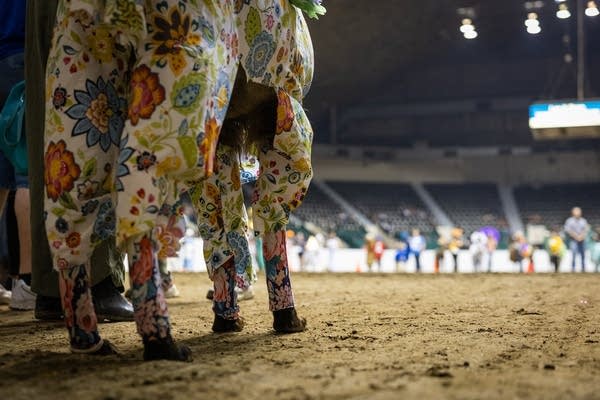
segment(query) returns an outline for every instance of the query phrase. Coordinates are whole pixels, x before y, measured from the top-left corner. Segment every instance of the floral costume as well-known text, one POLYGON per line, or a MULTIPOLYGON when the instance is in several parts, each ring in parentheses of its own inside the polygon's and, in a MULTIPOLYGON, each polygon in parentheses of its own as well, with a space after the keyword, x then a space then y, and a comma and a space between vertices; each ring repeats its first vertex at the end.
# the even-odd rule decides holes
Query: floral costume
POLYGON ((240 182, 239 172, 242 165, 242 179, 249 180, 254 173, 248 171, 260 166, 253 196, 253 220, 254 234, 266 237, 263 246, 266 264, 267 283, 271 310, 275 311, 294 307, 285 243, 285 230, 290 212, 300 205, 305 195, 312 176, 311 157, 312 129, 300 102, 311 84, 314 65, 312 43, 302 12, 287 1, 274 0, 270 1, 247 0, 236 2, 236 8, 240 46, 240 66, 250 81, 273 88, 277 94, 277 116, 275 137, 273 142, 240 162, 240 155, 228 146, 219 145, 215 167, 216 173, 196 188, 192 196, 200 215, 200 232, 205 242, 205 255, 210 277, 215 282, 214 312, 225 319, 235 319, 238 315, 235 286, 247 287, 250 255, 246 233, 247 219, 240 182), (236 269, 228 261, 232 256, 236 269))
POLYGON ((94 246, 111 235, 116 235, 121 248, 129 253, 133 303, 138 330, 145 343, 170 340, 170 324, 158 267, 158 252, 169 253, 168 245, 176 235, 173 216, 178 214, 175 204, 179 192, 188 188, 211 172, 218 135, 226 110, 231 86, 237 70, 237 36, 232 2, 216 0, 144 0, 61 0, 58 5, 57 22, 47 68, 47 97, 45 143, 46 224, 55 267, 59 270, 61 293, 72 351, 93 351, 104 345, 99 336, 89 288, 89 259, 94 246), (118 197, 119 209, 115 215, 118 197))

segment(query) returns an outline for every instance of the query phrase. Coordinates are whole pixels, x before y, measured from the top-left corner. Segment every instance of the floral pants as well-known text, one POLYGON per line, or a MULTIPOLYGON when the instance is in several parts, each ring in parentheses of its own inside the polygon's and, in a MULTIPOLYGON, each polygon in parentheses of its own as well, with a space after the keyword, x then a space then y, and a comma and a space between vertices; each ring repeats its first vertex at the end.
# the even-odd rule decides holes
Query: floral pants
POLYGON ((312 130, 300 102, 310 86, 313 73, 313 53, 311 41, 302 13, 285 2, 252 0, 245 2, 235 2, 240 36, 240 64, 249 79, 276 91, 278 100, 275 138, 271 144, 244 159, 231 148, 219 144, 215 166, 215 173, 195 188, 192 199, 201 217, 199 230, 205 242, 205 254, 210 278, 214 281, 215 293, 213 308, 216 314, 224 318, 236 319, 239 311, 236 300, 235 285, 244 288, 250 284, 252 267, 247 237, 248 223, 240 181, 240 167, 243 180, 252 180, 252 171, 258 169, 253 196, 253 228, 256 235, 264 236, 263 253, 265 258, 270 307, 272 311, 294 307, 294 303, 287 261, 285 229, 291 212, 301 204, 312 177, 311 158, 312 130))
POLYGON ((237 36, 232 6, 229 2, 205 1, 150 0, 137 5, 131 1, 79 0, 62 0, 58 4, 57 21, 47 68, 47 95, 45 142, 46 225, 55 266, 60 272, 61 295, 73 351, 90 351, 102 345, 92 304, 89 286, 89 259, 94 246, 109 237, 116 234, 121 248, 129 253, 134 308, 138 330, 145 342, 165 339, 170 336, 169 318, 158 270, 158 258, 166 255, 174 249, 178 233, 173 218, 179 215, 176 201, 179 192, 193 185, 211 172, 218 134, 226 111, 230 88, 236 74, 237 36), (109 4, 121 9, 110 10, 109 4))

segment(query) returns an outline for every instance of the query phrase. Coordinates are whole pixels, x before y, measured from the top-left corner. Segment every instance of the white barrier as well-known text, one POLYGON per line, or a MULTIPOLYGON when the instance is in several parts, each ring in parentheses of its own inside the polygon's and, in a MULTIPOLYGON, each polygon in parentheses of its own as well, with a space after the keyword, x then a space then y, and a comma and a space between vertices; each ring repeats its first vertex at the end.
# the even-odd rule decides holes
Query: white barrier
MULTIPOLYGON (((304 253, 305 266, 304 271, 313 272, 368 272, 366 261, 366 252, 362 249, 337 249, 332 252, 327 249, 321 249, 316 254, 304 253)), ((170 258, 167 265, 171 271, 204 272, 206 268, 203 256, 201 239, 187 239, 186 243, 182 246, 179 258, 170 258)), ((492 272, 499 272, 504 273, 519 272, 518 264, 510 262, 508 250, 499 250, 493 253, 492 266, 492 272)), ((535 272, 555 272, 546 251, 538 250, 534 252, 535 272)), ((462 273, 474 273, 472 255, 469 251, 465 250, 459 253, 458 260, 459 267, 458 271, 462 273)), ((396 271, 395 250, 386 250, 383 255, 381 272, 391 273, 396 271)), ((423 252, 421 256, 421 272, 426 273, 433 273, 435 251, 429 250, 423 252)), ((292 246, 289 252, 288 260, 292 271, 300 271, 300 262, 296 248, 292 246)), ((454 271, 453 258, 447 251, 440 267, 440 273, 449 273, 454 271)), ((560 272, 571 272, 571 252, 567 252, 561 263, 560 272)), ((415 258, 411 256, 401 272, 415 273, 415 258)), ((587 271, 592 271, 593 267, 588 253, 586 263, 587 271)), ((485 255, 483 262, 483 272, 487 272, 488 259, 485 255)), ((578 260, 576 271, 580 271, 581 267, 578 260)), ((379 271, 375 264, 372 270, 379 271)))

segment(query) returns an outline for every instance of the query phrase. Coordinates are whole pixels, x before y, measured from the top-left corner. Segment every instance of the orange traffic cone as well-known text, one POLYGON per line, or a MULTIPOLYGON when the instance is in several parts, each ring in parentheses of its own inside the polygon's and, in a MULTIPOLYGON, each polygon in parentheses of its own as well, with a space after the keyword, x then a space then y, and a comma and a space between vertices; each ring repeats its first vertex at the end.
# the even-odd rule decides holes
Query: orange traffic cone
POLYGON ((532 260, 530 260, 528 265, 527 272, 528 273, 530 274, 535 272, 534 269, 534 264, 532 260))

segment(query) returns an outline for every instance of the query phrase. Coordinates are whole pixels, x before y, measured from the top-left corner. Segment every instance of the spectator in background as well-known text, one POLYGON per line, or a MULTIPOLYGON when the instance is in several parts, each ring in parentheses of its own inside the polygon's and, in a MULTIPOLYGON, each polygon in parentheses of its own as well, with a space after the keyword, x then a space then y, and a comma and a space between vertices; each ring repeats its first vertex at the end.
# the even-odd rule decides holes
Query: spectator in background
POLYGON ((421 267, 420 258, 421 254, 426 248, 426 240, 420 233, 419 229, 413 229, 411 236, 408 241, 409 249, 411 254, 415 256, 416 270, 417 273, 421 271, 421 267))
POLYGON ((304 254, 305 261, 304 268, 309 267, 307 268, 312 268, 313 272, 317 269, 319 261, 319 253, 321 248, 321 244, 318 238, 314 235, 310 235, 306 242, 305 251, 305 256, 304 254))
POLYGON ((514 234, 513 239, 511 246, 511 261, 519 263, 519 271, 521 274, 524 270, 523 265, 527 263, 527 273, 534 273, 533 252, 533 248, 528 242, 526 236, 521 232, 519 231, 514 234))
MULTIPOLYGON (((7 235, 1 239, 7 241, 8 249, 10 272, 12 279, 12 292, 10 300, 10 308, 14 310, 34 310, 36 296, 31 289, 31 260, 30 197, 28 178, 25 174, 19 174, 5 155, 0 151, 0 215, 7 204, 6 219, 7 235)), ((0 60, 0 109, 3 108, 11 90, 15 85, 24 79, 24 57, 26 1, 11 1, 1 0, 0 5, 0 60)), ((9 293, 0 285, 3 301, 7 301, 9 293)))
POLYGON ((454 272, 457 273, 459 268, 458 257, 460 250, 465 245, 463 237, 464 232, 462 228, 457 227, 452 229, 450 241, 448 245, 448 248, 452 255, 454 263, 454 272))
POLYGON ((335 257, 335 255, 340 246, 340 241, 335 232, 331 231, 326 241, 326 246, 328 250, 329 256, 328 264, 326 267, 328 273, 332 271, 333 264, 335 257))
POLYGON ((501 236, 500 232, 495 227, 491 226, 484 226, 480 231, 485 234, 487 239, 486 243, 486 247, 488 267, 488 273, 492 272, 493 257, 494 253, 497 249, 501 236))
POLYGON ((375 261, 375 237, 372 233, 368 233, 365 237, 366 262, 369 272, 373 271, 372 270, 372 266, 375 261))
POLYGON ((581 259, 581 271, 585 273, 585 241, 589 232, 589 225, 585 218, 582 217, 582 210, 578 207, 574 207, 572 210, 572 215, 565 223, 564 229, 567 234, 570 241, 569 245, 572 252, 572 271, 575 272, 577 255, 580 255, 581 259))
POLYGON ((380 236, 378 237, 375 242, 374 247, 375 259, 377 263, 378 267, 378 271, 381 272, 382 266, 382 258, 384 253, 385 247, 383 241, 380 236))
POLYGON ((484 232, 476 231, 471 234, 470 239, 471 244, 469 249, 471 253, 473 260, 474 272, 478 272, 482 271, 483 267, 484 257, 487 251, 487 243, 488 239, 484 232))
POLYGON ((595 272, 598 273, 600 268, 600 228, 597 228, 594 234, 593 240, 594 242, 591 248, 591 260, 595 267, 595 272))
MULTIPOLYGON (((395 255, 396 269, 396 273, 400 272, 404 272, 405 268, 405 265, 408 260, 410 253, 410 248, 408 244, 403 240, 399 242, 399 245, 395 255)), ((419 271, 417 268, 417 272, 419 271)))
POLYGON ((550 236, 546 242, 546 249, 550 257, 551 264, 554 266, 554 272, 557 273, 559 269, 562 259, 566 250, 565 244, 562 238, 557 231, 558 230, 553 230, 550 235, 550 236))
POLYGON ((299 232, 295 235, 294 239, 294 243, 297 248, 300 265, 300 270, 302 271, 304 270, 306 245, 306 240, 305 236, 303 232, 299 232))

